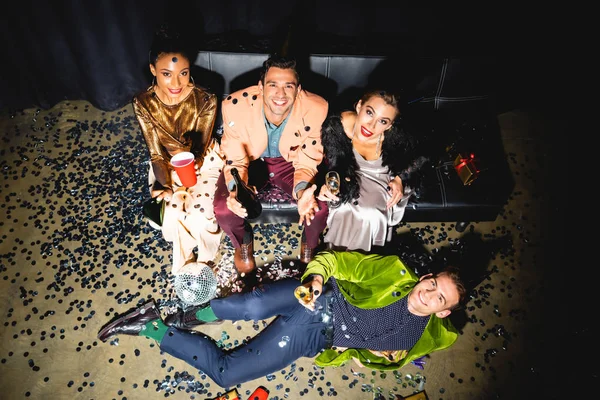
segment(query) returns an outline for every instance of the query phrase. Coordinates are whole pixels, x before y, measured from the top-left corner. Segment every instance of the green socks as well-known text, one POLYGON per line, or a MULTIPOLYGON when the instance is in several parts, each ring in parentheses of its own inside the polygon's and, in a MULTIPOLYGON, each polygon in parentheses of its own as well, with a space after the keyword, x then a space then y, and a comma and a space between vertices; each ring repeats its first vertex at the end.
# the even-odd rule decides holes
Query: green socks
MULTIPOLYGON (((169 327, 165 325, 161 319, 156 319, 146 323, 144 329, 140 330, 139 336, 143 336, 148 338, 153 339, 160 343, 164 337, 169 327)), ((209 306, 197 311, 195 315, 199 321, 208 322, 212 322, 218 320, 211 307, 209 306)))
POLYGON ((196 312, 196 317, 199 321, 208 322, 212 322, 218 320, 217 316, 214 313, 211 306, 208 306, 201 309, 196 312))
POLYGON ((155 340, 160 343, 165 335, 168 329, 168 327, 164 324, 162 320, 156 319, 149 322, 145 324, 145 328, 140 331, 139 336, 144 336, 155 340))

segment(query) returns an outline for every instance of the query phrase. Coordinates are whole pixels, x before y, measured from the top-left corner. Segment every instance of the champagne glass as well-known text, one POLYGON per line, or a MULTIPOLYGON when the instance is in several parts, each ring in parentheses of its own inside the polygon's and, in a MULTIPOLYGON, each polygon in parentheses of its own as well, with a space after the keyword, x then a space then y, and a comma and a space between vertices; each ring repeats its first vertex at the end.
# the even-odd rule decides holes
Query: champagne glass
MULTIPOLYGON (((325 179, 325 183, 327 187, 332 194, 338 196, 340 189, 340 178, 339 174, 335 171, 332 170, 327 172, 325 179)), ((331 201, 331 206, 335 207, 335 206, 339 205, 340 201, 331 201)))
POLYGON ((313 294, 312 286, 309 282, 308 284, 298 286, 294 291, 294 294, 297 299, 302 301, 303 303, 308 304, 312 300, 313 294))

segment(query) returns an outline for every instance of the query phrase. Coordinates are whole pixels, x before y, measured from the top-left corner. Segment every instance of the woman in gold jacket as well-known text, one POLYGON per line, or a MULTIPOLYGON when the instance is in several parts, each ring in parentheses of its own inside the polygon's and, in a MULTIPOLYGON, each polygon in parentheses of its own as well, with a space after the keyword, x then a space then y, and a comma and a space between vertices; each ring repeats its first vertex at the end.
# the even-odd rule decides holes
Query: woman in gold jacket
POLYGON ((214 259, 220 242, 221 232, 213 212, 213 201, 217 180, 224 162, 220 155, 219 146, 212 135, 217 109, 217 97, 195 84, 190 74, 190 67, 194 54, 189 50, 185 41, 178 33, 169 31, 167 26, 157 32, 149 54, 149 68, 154 77, 152 85, 133 99, 133 107, 149 151, 150 158, 149 187, 152 198, 164 201, 164 211, 161 229, 165 239, 173 244, 173 262, 172 273, 177 274, 183 272, 187 263, 191 266, 205 264, 214 259), (197 183, 192 187, 184 187, 169 162, 171 157, 181 152, 194 152, 197 183), (197 257, 194 257, 194 250, 197 246, 197 257))

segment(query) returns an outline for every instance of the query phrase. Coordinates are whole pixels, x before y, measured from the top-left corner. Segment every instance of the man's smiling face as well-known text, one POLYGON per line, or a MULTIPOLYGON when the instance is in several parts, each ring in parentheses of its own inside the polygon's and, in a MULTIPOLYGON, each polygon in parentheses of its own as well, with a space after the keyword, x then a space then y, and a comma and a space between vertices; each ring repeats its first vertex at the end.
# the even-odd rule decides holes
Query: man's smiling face
POLYGON ((284 69, 276 67, 271 67, 264 76, 264 83, 259 80, 259 88, 263 94, 264 110, 267 120, 275 125, 279 125, 289 114, 295 101, 300 89, 295 73, 292 69, 284 69))
POLYGON ((445 275, 440 275, 436 278, 433 278, 432 274, 422 276, 417 284, 408 295, 408 308, 411 313, 421 316, 425 316, 435 314, 442 319, 451 313, 451 308, 455 306, 459 301, 460 297, 458 290, 452 279, 445 275))

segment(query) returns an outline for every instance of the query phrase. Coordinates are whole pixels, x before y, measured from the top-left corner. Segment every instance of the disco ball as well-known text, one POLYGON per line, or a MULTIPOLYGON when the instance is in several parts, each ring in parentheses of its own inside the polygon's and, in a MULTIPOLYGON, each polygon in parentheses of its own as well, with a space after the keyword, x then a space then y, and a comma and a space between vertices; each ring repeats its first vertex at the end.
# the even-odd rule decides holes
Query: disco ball
POLYGON ((176 275, 174 279, 174 286, 176 294, 181 301, 187 305, 192 306, 203 304, 215 297, 217 288, 217 280, 215 275, 211 268, 205 264, 197 263, 198 269, 194 268, 193 272, 186 272, 176 275))

